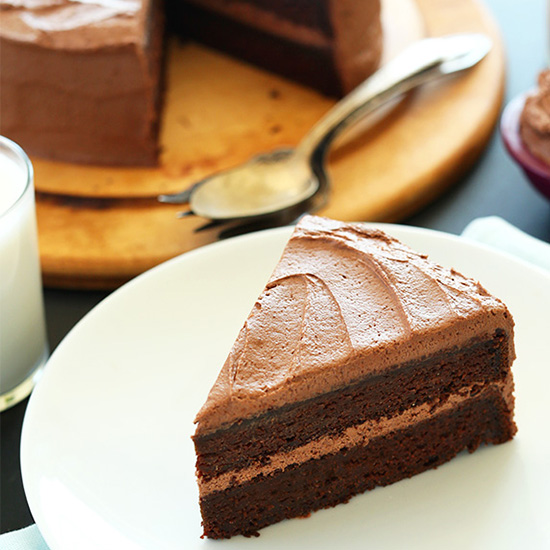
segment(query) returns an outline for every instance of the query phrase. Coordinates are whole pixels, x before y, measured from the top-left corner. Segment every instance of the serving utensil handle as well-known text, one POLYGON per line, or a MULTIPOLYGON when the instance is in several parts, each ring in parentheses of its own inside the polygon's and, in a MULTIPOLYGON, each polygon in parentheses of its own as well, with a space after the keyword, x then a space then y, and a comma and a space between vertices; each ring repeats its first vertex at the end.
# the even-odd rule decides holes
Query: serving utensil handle
POLYGON ((335 105, 308 133, 297 147, 297 151, 309 158, 316 157, 323 157, 337 135, 391 100, 420 85, 445 75, 468 69, 478 63, 490 51, 492 43, 487 36, 477 33, 462 33, 433 38, 428 38, 414 43, 372 75, 335 105))

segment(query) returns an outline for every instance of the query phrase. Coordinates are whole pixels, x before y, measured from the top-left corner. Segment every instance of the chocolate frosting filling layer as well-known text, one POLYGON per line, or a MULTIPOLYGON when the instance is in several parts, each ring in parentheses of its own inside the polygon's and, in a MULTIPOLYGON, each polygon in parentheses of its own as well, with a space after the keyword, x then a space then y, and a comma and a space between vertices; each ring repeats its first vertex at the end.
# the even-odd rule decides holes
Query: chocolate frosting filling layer
MULTIPOLYGON (((238 419, 251 417, 284 404, 295 403, 347 385, 365 376, 380 373, 392 366, 465 343, 476 337, 493 335, 497 329, 512 330, 513 321, 504 304, 489 294, 478 282, 435 264, 383 232, 358 224, 347 224, 308 215, 297 227, 284 252, 280 262, 244 325, 203 407, 197 415, 197 434, 213 431, 238 419)), ((515 356, 511 347, 510 358, 515 356)))
POLYGON ((367 445, 372 439, 383 436, 428 420, 453 409, 458 405, 471 399, 474 393, 478 399, 499 397, 508 411, 512 411, 514 404, 513 392, 514 386, 512 377, 509 373, 505 380, 488 385, 480 394, 476 394, 478 386, 465 387, 442 402, 426 403, 412 407, 396 415, 375 420, 368 420, 358 425, 351 426, 338 435, 327 435, 311 441, 298 448, 278 453, 272 456, 266 461, 260 461, 243 470, 226 472, 212 479, 198 478, 202 497, 213 491, 222 491, 239 484, 243 484, 260 475, 269 476, 290 466, 317 459, 360 445, 367 445))

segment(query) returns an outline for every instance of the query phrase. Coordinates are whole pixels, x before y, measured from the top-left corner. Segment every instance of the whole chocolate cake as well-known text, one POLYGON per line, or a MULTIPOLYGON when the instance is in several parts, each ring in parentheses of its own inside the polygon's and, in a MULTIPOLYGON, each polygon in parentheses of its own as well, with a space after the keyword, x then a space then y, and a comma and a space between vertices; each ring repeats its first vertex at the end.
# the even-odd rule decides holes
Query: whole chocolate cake
POLYGON ((2 0, 0 15, 0 133, 19 143, 28 153, 46 158, 81 163, 113 165, 153 165, 157 162, 160 104, 163 17, 156 0, 95 0, 91 2, 74 2, 70 0, 2 0))
POLYGON ((254 63, 330 94, 339 95, 350 90, 376 69, 380 58, 382 43, 379 0, 300 0, 295 2, 256 0, 167 0, 165 6, 155 0, 92 0, 84 2, 67 0, 1 0, 0 10, 0 133, 16 141, 32 155, 71 162, 110 165, 154 165, 158 159, 158 131, 161 115, 164 9, 168 11, 171 26, 185 39, 190 37, 208 43, 254 63))
POLYGON ((482 443, 502 443, 512 438, 516 430, 513 418, 513 382, 510 368, 514 358, 513 320, 505 305, 475 281, 436 264, 380 231, 310 216, 301 221, 287 245, 279 263, 245 323, 205 403, 196 418, 197 428, 194 437, 204 534, 212 539, 255 534, 260 528, 284 519, 306 515, 314 510, 345 502, 357 493, 406 478, 441 464, 465 449, 473 451, 482 443))

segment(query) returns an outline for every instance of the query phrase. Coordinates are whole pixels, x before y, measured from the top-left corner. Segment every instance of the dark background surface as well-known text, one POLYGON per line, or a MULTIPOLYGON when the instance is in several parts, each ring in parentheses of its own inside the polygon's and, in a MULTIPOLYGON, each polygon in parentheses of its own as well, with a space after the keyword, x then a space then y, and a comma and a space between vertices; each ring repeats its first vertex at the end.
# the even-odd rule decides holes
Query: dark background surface
MULTIPOLYGON (((449 193, 403 223, 459 234, 471 220, 481 216, 498 215, 531 235, 550 242, 550 204, 529 185, 518 168, 509 158, 504 150, 497 128, 487 149, 472 170, 449 193)), ((485 0, 486 5, 491 9, 501 29, 507 53, 507 83, 505 104, 516 95, 534 86, 538 72, 548 64, 549 44, 545 0, 485 0)), ((18 405, 0 414, 0 533, 27 526, 33 521, 27 505, 22 486, 19 464, 19 440, 27 399, 18 405)), ((77 322, 109 293, 44 289, 49 342, 52 351, 77 322)))

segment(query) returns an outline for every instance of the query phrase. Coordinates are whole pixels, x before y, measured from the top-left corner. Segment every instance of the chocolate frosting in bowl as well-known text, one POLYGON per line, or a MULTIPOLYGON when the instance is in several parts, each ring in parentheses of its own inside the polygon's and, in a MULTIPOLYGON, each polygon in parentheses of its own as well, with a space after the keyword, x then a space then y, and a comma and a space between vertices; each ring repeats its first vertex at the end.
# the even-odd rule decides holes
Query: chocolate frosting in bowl
POLYGON ((526 98, 525 105, 520 117, 520 135, 524 144, 533 155, 550 166, 550 70, 546 70, 541 72, 538 78, 538 87, 537 91, 526 98))
POLYGON ((347 224, 307 215, 298 225, 284 252, 280 262, 245 323, 203 407, 197 415, 198 433, 211 431, 237 419, 251 417, 284 404, 298 402, 356 381, 367 375, 380 373, 385 369, 438 351, 455 347, 482 336, 491 337, 498 327, 512 329, 513 321, 504 304, 492 296, 477 282, 433 263, 390 236, 359 224, 347 224))

